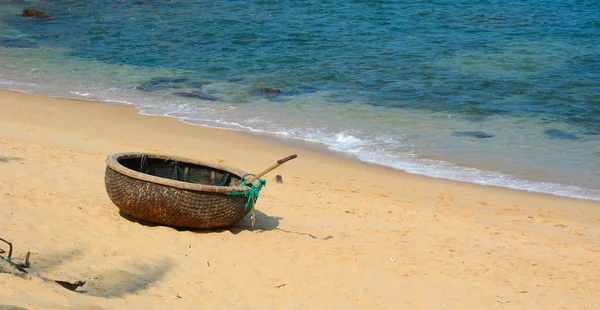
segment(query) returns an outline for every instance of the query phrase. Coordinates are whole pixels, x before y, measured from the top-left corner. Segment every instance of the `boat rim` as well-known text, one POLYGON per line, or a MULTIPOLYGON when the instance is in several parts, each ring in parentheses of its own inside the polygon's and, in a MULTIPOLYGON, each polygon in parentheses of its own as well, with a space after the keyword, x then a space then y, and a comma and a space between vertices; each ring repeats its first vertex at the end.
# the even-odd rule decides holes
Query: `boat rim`
MULTIPOLYGON (((107 167, 117 172, 132 178, 144 181, 168 186, 187 190, 220 193, 244 192, 250 189, 248 186, 221 186, 198 184, 169 179, 155 176, 133 170, 122 165, 119 160, 123 159, 140 158, 145 155, 152 159, 173 160, 195 165, 204 166, 228 172, 242 178, 247 175, 251 174, 235 167, 179 156, 156 153, 128 152, 107 155, 106 162, 107 167)), ((258 180, 252 184, 259 187, 258 180)))

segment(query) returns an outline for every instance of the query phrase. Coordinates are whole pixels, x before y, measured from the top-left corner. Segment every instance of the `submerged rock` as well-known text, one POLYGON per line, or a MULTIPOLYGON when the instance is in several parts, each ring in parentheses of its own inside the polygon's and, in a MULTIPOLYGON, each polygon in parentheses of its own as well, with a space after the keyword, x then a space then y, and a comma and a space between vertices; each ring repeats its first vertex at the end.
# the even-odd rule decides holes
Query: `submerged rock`
POLYGON ((149 81, 145 82, 139 86, 136 87, 136 89, 144 91, 153 91, 169 89, 190 88, 200 88, 204 85, 208 85, 211 82, 191 80, 188 78, 176 78, 160 77, 156 77, 158 78, 153 78, 149 81))
POLYGON ((452 136, 459 137, 469 137, 481 139, 494 137, 496 135, 485 133, 487 132, 479 131, 454 131, 456 132, 452 132, 452 136))
POLYGON ((187 87, 194 88, 201 88, 205 85, 208 85, 212 83, 208 81, 189 81, 184 83, 187 87))
POLYGON ((201 99, 209 101, 217 101, 220 99, 213 96, 199 92, 200 91, 194 91, 190 92, 177 92, 172 94, 181 97, 199 99, 201 99))
POLYGON ((251 94, 262 96, 270 97, 274 97, 278 96, 282 94, 282 91, 279 89, 263 87, 264 88, 255 88, 248 92, 251 94))
POLYGON ((0 47, 19 48, 32 48, 37 47, 37 43, 30 41, 17 39, 9 38, 0 38, 0 47))
POLYGON ((188 81, 186 78, 170 78, 161 77, 157 78, 153 78, 150 80, 135 88, 144 91, 153 91, 166 89, 181 88, 181 83, 188 81))
POLYGON ((50 14, 37 10, 33 8, 24 8, 22 12, 22 17, 27 17, 42 18, 42 19, 46 18, 50 18, 52 17, 50 14))
POLYGON ((319 91, 320 90, 312 86, 304 85, 291 85, 286 87, 285 91, 281 89, 266 87, 260 87, 256 86, 247 92, 253 95, 263 96, 276 101, 288 101, 289 97, 297 95, 312 93, 319 91))
POLYGON ((261 88, 257 89, 258 92, 266 94, 281 94, 282 92, 281 90, 272 88, 261 88))
POLYGON ((575 140, 580 140, 581 138, 572 133, 567 132, 557 129, 548 129, 543 131, 543 133, 547 136, 552 139, 575 140))

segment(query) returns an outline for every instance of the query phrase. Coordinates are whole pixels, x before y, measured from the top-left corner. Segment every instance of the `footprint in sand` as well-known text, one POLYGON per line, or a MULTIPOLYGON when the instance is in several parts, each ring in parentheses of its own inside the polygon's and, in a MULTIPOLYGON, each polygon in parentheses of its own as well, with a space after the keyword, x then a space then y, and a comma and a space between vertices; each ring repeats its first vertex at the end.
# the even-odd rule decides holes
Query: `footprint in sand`
POLYGON ((439 199, 446 201, 454 201, 454 199, 453 195, 449 194, 440 194, 436 197, 439 199))

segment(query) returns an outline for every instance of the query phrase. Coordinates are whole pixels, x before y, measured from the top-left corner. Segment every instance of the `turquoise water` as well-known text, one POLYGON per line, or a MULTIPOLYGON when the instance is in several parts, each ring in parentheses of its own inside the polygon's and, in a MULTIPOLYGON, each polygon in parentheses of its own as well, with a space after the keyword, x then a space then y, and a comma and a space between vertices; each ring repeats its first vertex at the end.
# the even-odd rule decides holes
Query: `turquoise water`
POLYGON ((417 174, 600 201, 600 1, 387 1, 105 1, 6 1, 0 2, 0 87, 50 96, 92 99, 135 106, 144 114, 171 116, 192 124, 272 134, 281 138, 311 140, 363 160, 417 174), (30 6, 54 15, 48 20, 20 18, 21 9, 30 6))

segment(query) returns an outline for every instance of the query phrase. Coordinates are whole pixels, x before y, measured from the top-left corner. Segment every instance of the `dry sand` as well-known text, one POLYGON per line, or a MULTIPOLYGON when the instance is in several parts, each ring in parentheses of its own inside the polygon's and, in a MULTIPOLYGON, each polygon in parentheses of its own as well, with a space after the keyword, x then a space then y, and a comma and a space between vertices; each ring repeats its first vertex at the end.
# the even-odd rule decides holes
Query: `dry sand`
POLYGON ((15 261, 22 261, 27 251, 31 251, 32 270, 48 278, 88 282, 75 293, 36 278, 26 279, 0 272, 0 305, 37 309, 507 309, 600 309, 600 203, 433 179, 343 160, 308 150, 281 145, 234 132, 187 125, 170 118, 138 115, 134 108, 90 102, 40 97, 0 90, 0 237, 13 241, 15 261), (162 226, 145 225, 121 216, 106 194, 104 186, 105 159, 108 154, 127 151, 147 151, 167 153, 224 163, 256 173, 279 159, 295 152, 300 156, 267 176, 268 183, 258 202, 255 229, 247 218, 230 229, 214 231, 178 230, 162 226), (283 185, 272 181, 276 174, 283 175, 283 185))

